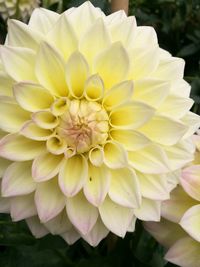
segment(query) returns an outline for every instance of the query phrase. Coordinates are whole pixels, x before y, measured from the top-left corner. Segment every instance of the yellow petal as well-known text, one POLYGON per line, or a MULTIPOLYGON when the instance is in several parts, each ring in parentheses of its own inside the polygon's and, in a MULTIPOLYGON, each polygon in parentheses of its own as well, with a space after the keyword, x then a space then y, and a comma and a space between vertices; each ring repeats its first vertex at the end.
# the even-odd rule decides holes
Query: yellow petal
POLYGON ((50 129, 54 128, 58 125, 59 121, 57 117, 56 117, 49 111, 38 111, 40 112, 33 113, 32 116, 33 121, 40 127, 46 129, 50 129))
POLYGON ((12 87, 14 84, 14 82, 12 78, 7 75, 4 71, 0 71, 0 81, 1 79, 0 88, 0 96, 13 96, 12 87))
POLYGON ((96 74, 91 76, 90 76, 85 83, 84 93, 87 100, 92 101, 97 101, 101 99, 102 99, 104 92, 104 84, 102 80, 98 74, 96 74))
POLYGON ((47 129, 43 129, 39 127, 33 121, 29 121, 25 123, 21 129, 20 132, 22 135, 33 140, 37 140, 40 141, 47 140, 51 135, 52 137, 53 133, 52 131, 47 129))

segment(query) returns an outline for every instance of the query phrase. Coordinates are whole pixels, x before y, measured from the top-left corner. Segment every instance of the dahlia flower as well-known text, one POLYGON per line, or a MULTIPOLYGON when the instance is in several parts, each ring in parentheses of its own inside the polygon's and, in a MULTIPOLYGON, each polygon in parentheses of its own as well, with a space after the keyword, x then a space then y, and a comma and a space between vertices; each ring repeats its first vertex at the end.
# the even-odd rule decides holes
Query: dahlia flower
POLYGON ((0 66, 0 121, 1 133, 0 148, 2 181, 1 190, 2 212, 10 212, 13 221, 25 219, 34 235, 39 238, 49 232, 60 235, 70 244, 81 237, 93 246, 97 245, 110 231, 120 237, 124 237, 127 231, 134 231, 136 218, 143 220, 159 221, 161 201, 169 198, 169 192, 176 186, 181 168, 193 159, 193 144, 190 137, 200 125, 200 118, 189 111, 193 103, 189 97, 190 87, 183 79, 184 61, 159 48, 155 31, 150 27, 138 27, 134 17, 127 17, 122 10, 106 17, 100 9, 92 6, 91 2, 85 2, 82 6, 70 9, 60 15, 44 9, 35 9, 27 25, 13 19, 8 22, 8 34, 6 44, 0 48, 1 57, 0 66))
POLYGON ((180 185, 172 191, 170 199, 163 202, 162 207, 162 215, 164 219, 159 223, 149 222, 145 224, 145 228, 162 244, 169 249, 165 257, 168 260, 183 267, 200 267, 200 229, 199 225, 200 219, 200 147, 200 135, 194 135, 193 139, 196 146, 195 157, 193 162, 183 169, 180 179, 180 185))
POLYGON ((1 15, 3 19, 6 20, 9 18, 17 18, 23 20, 23 21, 27 21, 34 9, 39 6, 39 0, 0 0, 0 17, 1 15))

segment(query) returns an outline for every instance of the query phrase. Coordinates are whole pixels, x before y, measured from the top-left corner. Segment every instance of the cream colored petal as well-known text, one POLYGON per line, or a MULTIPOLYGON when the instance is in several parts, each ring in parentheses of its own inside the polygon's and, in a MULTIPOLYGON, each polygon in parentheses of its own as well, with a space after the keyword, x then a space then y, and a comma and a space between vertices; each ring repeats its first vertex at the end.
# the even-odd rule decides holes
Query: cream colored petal
POLYGON ((108 91, 104 97, 103 102, 102 102, 104 107, 108 110, 112 110, 112 109, 121 104, 123 104, 129 101, 130 101, 131 98, 133 93, 133 82, 131 81, 125 81, 123 82, 118 84, 113 87, 108 91))
POLYGON ((150 140, 147 137, 140 133, 136 131, 132 130, 127 130, 113 129, 110 131, 110 135, 112 139, 118 142, 123 145, 124 148, 129 151, 136 151, 150 144, 150 140))
POLYGON ((113 233, 121 237, 124 237, 128 229, 133 216, 133 210, 129 208, 121 206, 115 203, 114 203, 108 196, 99 208, 100 215, 103 222, 108 229, 113 233))
POLYGON ((37 112, 32 114, 32 118, 35 123, 40 127, 46 129, 52 129, 56 127, 58 125, 59 121, 57 117, 53 115, 50 111, 39 111, 37 112))
POLYGON ((175 119, 179 119, 186 115, 191 108, 194 102, 193 100, 187 97, 187 98, 182 97, 174 95, 169 95, 158 109, 158 112, 175 119))
POLYGON ((37 214, 36 208, 34 202, 34 195, 32 192, 32 194, 21 196, 12 197, 10 200, 10 211, 11 217, 13 221, 19 221, 33 216, 37 214))
POLYGON ((127 166, 127 154, 125 150, 122 146, 117 143, 116 143, 113 141, 107 141, 103 148, 104 150, 104 162, 109 168, 114 169, 118 169, 127 166))
POLYGON ((65 140, 61 139, 58 135, 54 135, 52 136, 47 140, 46 145, 48 151, 53 154, 58 155, 62 154, 67 151, 67 146, 65 140))
POLYGON ((123 22, 127 17, 127 16, 124 10, 121 10, 114 12, 111 14, 105 17, 104 19, 107 25, 111 25, 110 26, 114 24, 119 21, 123 22))
POLYGON ((153 107, 157 108, 162 103, 169 93, 170 87, 170 83, 162 80, 149 78, 145 78, 140 80, 134 81, 134 91, 132 99, 137 101, 141 101, 153 107))
POLYGON ((129 102, 129 103, 121 105, 114 109, 110 112, 110 123, 114 128, 125 129, 135 129, 141 126, 149 120, 153 115, 155 111, 153 108, 143 103, 134 101, 129 102))
POLYGON ((181 120, 184 124, 188 126, 188 130, 184 136, 184 139, 189 137, 193 134, 199 129, 200 125, 200 116, 194 113, 190 112, 188 112, 181 120))
POLYGON ((109 192, 109 196, 112 201, 122 206, 129 208, 137 208, 141 205, 141 201, 140 186, 138 178, 135 173, 133 169, 124 168, 122 169, 112 170, 111 173, 111 182, 109 192))
POLYGON ((48 234, 48 231, 40 221, 38 217, 36 216, 32 216, 34 217, 31 217, 27 219, 26 220, 26 221, 31 232, 36 238, 40 238, 48 234))
POLYGON ((66 203, 67 213, 70 220, 75 227, 84 235, 88 234, 91 231, 95 224, 97 220, 98 216, 98 209, 89 203, 82 192, 71 198, 68 198, 66 203))
POLYGON ((116 23, 108 24, 108 25, 110 33, 111 33, 112 39, 113 42, 122 41, 122 43, 126 48, 130 48, 134 45, 136 30, 137 25, 136 24, 136 20, 134 16, 129 16, 129 17, 122 19, 124 20, 118 20, 114 22, 116 23))
POLYGON ((113 43, 110 47, 106 49, 97 56, 94 61, 94 71, 98 73, 104 81, 105 87, 107 89, 111 88, 114 85, 126 79, 128 73, 129 67, 129 58, 127 53, 125 49, 121 44, 120 42, 115 42, 117 43, 113 43))
POLYGON ((58 116, 64 114, 64 112, 68 110, 68 101, 67 101, 68 99, 64 97, 63 97, 56 99, 52 105, 51 108, 50 108, 53 115, 58 116))
POLYGON ((168 261, 183 267, 196 267, 200 266, 200 256, 199 252, 200 246, 198 242, 189 237, 186 237, 179 240, 170 248, 165 256, 165 259, 168 261))
POLYGON ((65 198, 60 190, 57 182, 57 178, 56 178, 40 183, 37 184, 37 186, 35 196, 35 204, 37 209, 38 215, 41 221, 41 222, 45 223, 50 220, 57 216, 63 209, 65 206, 65 198))
POLYGON ((76 229, 72 227, 73 228, 61 235, 61 236, 67 243, 67 244, 71 245, 75 243, 81 236, 80 235, 76 229))
POLYGON ((20 135, 16 134, 9 134, 0 140, 0 156, 5 157, 3 158, 9 159, 15 161, 25 161, 33 159, 45 150, 45 145, 43 142, 39 142, 28 139, 20 135))
POLYGON ((15 162, 10 165, 6 170, 3 177, 1 191, 2 189, 2 195, 5 197, 24 195, 31 193, 35 190, 36 186, 31 174, 31 162, 15 162))
POLYGON ((173 190, 170 196, 170 199, 163 202, 162 205, 162 217, 163 217, 173 222, 178 223, 182 217, 185 212, 191 207, 197 204, 198 204, 198 202, 188 196, 181 187, 182 186, 179 186, 173 190))
POLYGON ((14 82, 12 78, 8 76, 5 72, 0 70, 0 81, 1 79, 0 88, 0 96, 13 96, 13 93, 12 88, 14 84, 14 82))
POLYGON ((63 155, 54 155, 50 153, 46 152, 44 153, 43 153, 34 159, 32 167, 32 175, 35 181, 39 182, 44 181, 46 181, 52 178, 57 175, 60 169, 63 159, 63 155))
POLYGON ((43 129, 39 127, 32 121, 27 121, 23 126, 20 131, 20 135, 21 134, 26 137, 32 139, 32 140, 43 141, 47 140, 51 135, 52 137, 53 132, 52 131, 47 129, 43 129))
POLYGON ((84 184, 83 189, 85 196, 90 203, 98 207, 104 200, 106 196, 109 189, 110 183, 110 172, 108 168, 104 165, 100 166, 101 167, 96 167, 91 164, 89 166, 89 173, 87 179, 84 184))
POLYGON ((66 66, 66 79, 70 92, 73 97, 78 98, 82 97, 82 96, 84 92, 84 87, 85 81, 86 81, 89 74, 89 67, 86 60, 81 53, 77 51, 72 54, 68 60, 66 66), (78 80, 77 78, 78 76, 78 80))
POLYGON ((152 45, 156 45, 158 43, 157 36, 156 32, 154 28, 149 26, 138 26, 136 29, 136 34, 134 42, 135 47, 140 47, 144 45, 145 44, 152 45))
POLYGON ((184 230, 193 238, 197 241, 200 242, 200 227, 199 223, 200 219, 200 205, 196 205, 192 207, 185 212, 179 223, 184 230))
POLYGON ((24 110, 15 102, 10 98, 6 97, 0 97, 0 128, 5 131, 13 133, 19 131, 22 126, 24 123, 26 121, 30 119, 30 113, 24 110))
POLYGON ((1 46, 0 49, 0 53, 3 64, 4 67, 6 71, 15 81, 19 82, 23 80, 25 80, 36 81, 35 72, 34 74, 35 60, 35 54, 33 50, 26 48, 19 47, 15 47, 1 46))
POLYGON ((148 45, 144 46, 143 44, 143 46, 138 48, 139 47, 132 49, 134 50, 129 51, 130 63, 130 71, 128 77, 130 79, 138 80, 146 76, 148 76, 155 71, 158 66, 159 62, 159 50, 157 46, 153 47, 148 45))
POLYGON ((170 146, 176 144, 183 137, 186 132, 188 128, 188 127, 179 121, 165 116, 160 115, 156 115, 138 130, 142 133, 147 136, 151 140, 155 142, 163 145, 170 146))
POLYGON ((59 174, 59 184, 60 188, 65 195, 69 197, 75 196, 82 188, 88 176, 88 164, 86 159, 83 155, 79 154, 77 154, 65 160, 62 165, 59 174))
POLYGON ((39 44, 44 38, 44 36, 37 31, 36 31, 32 29, 27 25, 17 20, 12 19, 8 21, 8 42, 7 44, 11 46, 22 47, 29 48, 35 50, 37 49, 39 44))
POLYGON ((90 244, 91 246, 96 247, 102 240, 103 239, 108 235, 109 231, 104 225, 99 217, 96 223, 92 229, 88 234, 84 235, 82 235, 82 238, 90 244))
POLYGON ((65 64, 64 60, 58 52, 58 51, 48 44, 49 43, 44 42, 42 42, 36 58, 36 66, 35 70, 37 78, 40 84, 50 91, 53 95, 58 96, 67 96, 68 94, 68 88, 65 81, 65 64))
POLYGON ((84 90, 84 94, 87 100, 92 101, 96 101, 101 100, 104 94, 104 84, 102 80, 98 74, 95 74, 91 76, 86 80, 84 90))
POLYGON ((68 19, 68 17, 65 13, 60 16, 60 17, 53 28, 49 31, 46 38, 47 38, 48 42, 49 42, 57 48, 62 54, 65 59, 66 60, 78 47, 78 42, 77 37, 75 33, 73 28, 68 19))
POLYGON ((167 177, 165 177, 169 174, 163 175, 157 175, 145 174, 138 172, 137 172, 139 183, 140 181, 140 186, 141 192, 143 197, 154 200, 165 200, 170 198, 167 186, 167 177))
POLYGON ((96 20, 94 24, 91 24, 90 28, 88 30, 82 37, 80 41, 79 46, 80 51, 87 59, 90 65, 92 63, 95 56, 100 52, 106 48, 111 44, 111 40, 110 35, 104 23, 102 18, 100 18, 96 20))
POLYGON ((50 107, 54 100, 53 96, 51 95, 49 91, 38 84, 25 82, 21 82, 14 85, 14 95, 17 101, 22 108, 29 111, 33 112, 37 111, 41 109, 46 109, 50 107))
POLYGON ((144 221, 160 221, 161 211, 161 202, 145 198, 142 198, 142 203, 140 207, 136 209, 134 209, 134 213, 137 218, 144 221))
POLYGON ((52 28, 60 16, 59 14, 50 10, 42 8, 35 8, 33 12, 29 21, 29 25, 31 29, 38 31, 44 34, 45 34, 52 29, 52 28))
POLYGON ((134 232, 135 230, 137 218, 134 216, 133 217, 127 230, 129 232, 134 232))
POLYGON ((141 172, 151 174, 160 174, 165 173, 170 171, 169 168, 169 163, 166 155, 163 149, 162 150, 159 146, 152 144, 142 149, 137 151, 137 153, 133 152, 129 152, 128 155, 130 164, 136 169, 141 172))
POLYGON ((179 80, 174 80, 172 85, 171 88, 171 92, 175 95, 182 97, 188 98, 190 95, 191 89, 191 85, 184 80, 182 79, 177 79, 179 80))
POLYGON ((62 211, 64 212, 59 213, 57 216, 45 223, 45 227, 49 230, 51 234, 56 235, 62 234, 72 229, 72 225, 68 218, 65 210, 62 211))
POLYGON ((183 168, 182 174, 180 180, 181 184, 186 192, 193 198, 199 201, 200 201, 200 189, 199 191, 200 185, 200 165, 195 165, 188 167, 184 169, 183 168))
POLYGON ((160 61, 158 68, 156 70, 152 75, 152 77, 160 79, 166 80, 166 77, 170 80, 180 79, 183 78, 184 70, 185 63, 183 59, 174 57, 170 57, 160 61))
POLYGON ((8 160, 3 158, 0 158, 0 177, 1 179, 3 175, 8 166, 11 164, 11 161, 8 160))

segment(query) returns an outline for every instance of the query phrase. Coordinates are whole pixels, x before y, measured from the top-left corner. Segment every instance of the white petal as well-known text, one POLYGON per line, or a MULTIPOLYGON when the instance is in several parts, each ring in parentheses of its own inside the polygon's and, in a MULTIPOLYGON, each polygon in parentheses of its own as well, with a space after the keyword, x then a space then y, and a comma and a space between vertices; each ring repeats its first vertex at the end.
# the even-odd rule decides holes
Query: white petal
POLYGON ((140 47, 144 45, 145 44, 152 45, 156 45, 158 43, 157 36, 156 32, 154 28, 149 26, 138 26, 136 29, 136 34, 134 42, 135 47, 140 47))
POLYGON ((81 236, 80 235, 76 229, 73 228, 71 229, 65 233, 60 236, 70 245, 74 244, 81 236))
POLYGON ((111 182, 111 183, 109 191, 109 196, 111 200, 122 206, 130 208, 136 208, 140 206, 141 205, 141 201, 140 186, 138 180, 138 179, 135 173, 132 169, 125 168, 123 169, 112 170, 111 175, 112 173, 111 182))
POLYGON ((36 187, 36 185, 32 177, 31 172, 31 162, 15 162, 10 165, 5 172, 2 181, 2 194, 4 197, 21 195, 28 194, 34 191, 36 187))
POLYGON ((75 227, 84 235, 85 235, 91 231, 91 230, 94 226, 97 220, 98 216, 98 212, 97 208, 90 204, 87 200, 82 192, 71 198, 68 198, 66 203, 67 213, 70 220, 75 227))
POLYGON ((27 219, 26 220, 26 221, 31 232, 36 238, 40 238, 48 234, 48 230, 42 225, 44 224, 41 224, 37 216, 32 216, 34 217, 31 217, 27 219))
POLYGON ((134 210, 134 213, 137 218, 144 221, 160 221, 161 206, 161 202, 159 201, 152 200, 144 198, 142 198, 142 203, 140 208, 134 210))
POLYGON ((41 222, 45 223, 50 220, 57 216, 63 209, 65 205, 65 199, 62 193, 59 188, 58 184, 57 183, 57 178, 55 178, 48 181, 46 181, 42 183, 38 183, 35 195, 35 203, 37 208, 39 219, 40 217, 41 222))

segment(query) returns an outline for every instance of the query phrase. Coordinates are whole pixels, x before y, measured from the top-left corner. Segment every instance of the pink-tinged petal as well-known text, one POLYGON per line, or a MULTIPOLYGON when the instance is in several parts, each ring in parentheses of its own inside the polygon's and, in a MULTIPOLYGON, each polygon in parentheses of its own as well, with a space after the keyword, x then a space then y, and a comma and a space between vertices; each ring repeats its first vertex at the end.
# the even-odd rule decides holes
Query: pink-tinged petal
POLYGON ((169 198, 169 194, 167 176, 169 174, 163 175, 165 174, 158 175, 146 174, 139 172, 137 172, 137 175, 139 179, 141 192, 143 197, 148 198, 154 200, 165 200, 169 198))
POLYGON ((198 202, 191 198, 185 193, 181 186, 177 186, 172 192, 170 196, 170 199, 162 202, 162 211, 161 209, 162 217, 163 217, 173 222, 178 223, 185 212, 191 207, 197 204, 198 204, 198 202))
POLYGON ((134 209, 134 213, 137 218, 144 221, 160 221, 161 211, 161 202, 159 201, 152 200, 150 199, 142 198, 142 202, 141 206, 137 209, 134 209))
POLYGON ((200 242, 200 209, 200 205, 195 205, 186 211, 181 219, 180 224, 185 231, 192 237, 199 242, 200 242))
POLYGON ((2 195, 5 197, 24 195, 28 194, 34 191, 36 187, 36 184, 33 179, 31 173, 31 162, 15 162, 10 165, 5 172, 2 181, 2 186, 1 191, 2 189, 2 195))
POLYGON ((36 81, 35 72, 34 74, 35 58, 35 54, 33 50, 26 48, 19 47, 15 47, 1 46, 0 51, 1 57, 3 64, 3 65, 6 71, 15 81, 19 82, 23 80, 25 80, 36 81))
POLYGON ((74 244, 81 236, 80 235, 74 227, 73 226, 70 230, 63 234, 61 234, 61 237, 70 245, 74 244))
POLYGON ((200 254, 199 252, 200 248, 200 244, 191 238, 190 237, 186 237, 179 240, 170 248, 165 256, 165 258, 166 260, 182 267, 199 267, 200 265, 200 254))
POLYGON ((100 215, 103 222, 108 229, 115 234, 123 238, 128 230, 128 229, 133 216, 133 209, 121 206, 115 203, 108 197, 107 196, 105 200, 99 208, 100 215))
POLYGON ((40 218, 41 222, 45 223, 57 216, 63 209, 65 206, 65 199, 62 193, 59 188, 57 181, 57 177, 48 181, 42 182, 37 184, 37 188, 35 194, 35 202, 39 218, 40 218))
POLYGON ((69 197, 71 197, 75 195, 80 191, 84 184, 88 176, 88 164, 86 159, 83 155, 79 154, 81 155, 76 155, 72 157, 65 160, 62 165, 59 174, 59 184, 60 188, 65 195, 69 197))
POLYGON ((86 181, 83 188, 84 193, 88 201, 95 206, 97 206, 98 207, 104 200, 107 194, 110 184, 110 172, 108 168, 104 165, 103 165, 99 167, 95 167, 94 165, 90 164, 89 167, 89 173, 86 181))
POLYGON ((200 201, 200 165, 194 165, 183 169, 182 174, 180 180, 181 184, 186 192, 193 198, 199 201, 200 201))
POLYGON ((141 204, 140 184, 139 183, 138 178, 135 173, 133 169, 125 168, 121 169, 113 170, 111 172, 111 183, 109 191, 109 196, 111 200, 120 205, 129 208, 138 208, 141 204))
POLYGON ((32 216, 34 217, 31 217, 27 219, 26 220, 26 221, 31 232, 36 238, 40 238, 48 234, 48 231, 40 221, 38 217, 36 216, 32 216))
POLYGON ((81 234, 85 235, 91 231, 91 230, 94 226, 97 220, 98 216, 98 209, 89 203, 82 192, 71 198, 68 198, 66 203, 67 213, 69 218, 72 223, 81 233, 81 234))
POLYGON ((143 224, 145 229, 160 243, 164 246, 168 248, 172 246, 175 242, 181 238, 186 236, 186 234, 184 231, 178 224, 174 223, 171 222, 162 218, 160 222, 144 222, 143 224))
POLYGON ((103 239, 108 235, 109 231, 104 225, 100 218, 99 217, 96 223, 92 229, 89 233, 85 235, 81 235, 83 239, 87 241, 91 246, 96 247, 101 241, 103 239))
POLYGON ((37 212, 34 201, 34 195, 32 192, 32 194, 21 196, 19 196, 11 198, 10 203, 10 209, 11 217, 13 221, 19 221, 33 216, 37 214, 37 212))
POLYGON ((52 178, 57 175, 60 169, 63 159, 63 155, 55 155, 48 152, 46 152, 35 158, 34 162, 33 160, 32 171, 32 175, 35 181, 41 182, 42 181, 46 181, 52 178))
POLYGON ((54 218, 45 223, 45 227, 48 229, 51 234, 55 235, 59 235, 64 233, 68 231, 72 228, 72 225, 67 216, 66 211, 67 210, 64 210, 60 213, 54 218))
POLYGON ((18 134, 9 134, 0 140, 0 156, 5 157, 3 158, 9 159, 15 161, 24 161, 31 160, 38 156, 40 154, 45 150, 45 143, 41 142, 34 141, 26 138, 18 134))

